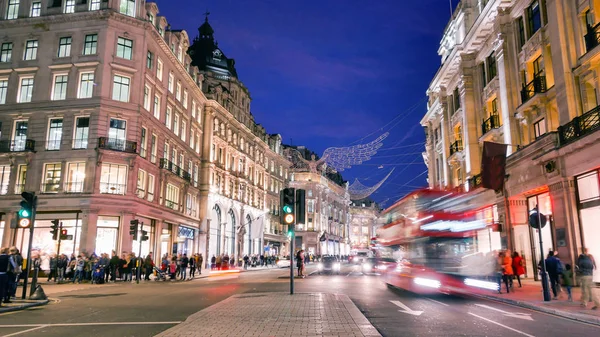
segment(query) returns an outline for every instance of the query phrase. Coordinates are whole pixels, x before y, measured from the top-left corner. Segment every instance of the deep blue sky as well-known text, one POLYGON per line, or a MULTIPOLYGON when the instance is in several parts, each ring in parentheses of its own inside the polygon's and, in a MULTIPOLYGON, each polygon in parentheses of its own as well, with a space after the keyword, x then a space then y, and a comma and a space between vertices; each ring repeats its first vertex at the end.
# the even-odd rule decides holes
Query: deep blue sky
POLYGON ((318 153, 331 146, 349 146, 366 137, 364 142, 374 139, 385 130, 391 132, 382 149, 372 160, 342 173, 351 183, 357 177, 366 185, 373 185, 394 167, 394 174, 371 198, 388 206, 415 187, 426 186, 426 175, 421 153, 424 149, 424 132, 418 123, 426 111, 426 88, 441 64, 436 50, 450 15, 449 0, 377 0, 373 1, 343 0, 300 1, 274 0, 222 0, 218 1, 184 0, 171 1, 157 0, 161 16, 165 16, 174 29, 185 29, 193 39, 207 9, 210 13, 209 19, 220 47, 228 57, 235 59, 240 80, 249 88, 252 98, 251 109, 258 123, 263 124, 269 133, 281 133, 285 143, 306 146, 318 153))

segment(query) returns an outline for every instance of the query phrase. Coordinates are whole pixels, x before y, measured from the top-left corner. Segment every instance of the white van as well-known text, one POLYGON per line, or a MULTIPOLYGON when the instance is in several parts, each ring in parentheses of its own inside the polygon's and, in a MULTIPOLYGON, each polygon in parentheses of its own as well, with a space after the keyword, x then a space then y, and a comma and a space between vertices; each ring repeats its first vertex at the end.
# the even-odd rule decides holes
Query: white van
POLYGON ((375 257, 372 251, 367 249, 360 249, 358 250, 353 250, 349 258, 349 262, 357 264, 365 262, 369 258, 375 257))

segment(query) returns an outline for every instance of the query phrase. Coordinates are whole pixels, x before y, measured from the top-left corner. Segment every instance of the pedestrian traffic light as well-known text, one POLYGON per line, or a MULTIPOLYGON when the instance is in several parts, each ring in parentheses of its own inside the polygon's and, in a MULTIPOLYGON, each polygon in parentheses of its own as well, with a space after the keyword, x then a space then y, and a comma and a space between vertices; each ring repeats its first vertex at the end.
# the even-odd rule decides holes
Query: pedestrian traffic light
POLYGON ((148 241, 149 239, 148 235, 148 231, 144 230, 141 230, 141 241, 148 241))
POLYGON ((62 229, 61 231, 60 238, 62 240, 67 240, 67 231, 66 229, 62 229))
POLYGON ((303 189, 297 189, 296 192, 296 200, 295 198, 296 206, 296 223, 299 224, 305 224, 305 190, 303 189))
POLYGON ((295 188, 286 188, 281 191, 280 196, 280 206, 282 210, 281 215, 281 222, 285 224, 295 224, 295 188))
POLYGON ((52 238, 53 240, 57 240, 58 236, 60 219, 56 219, 51 221, 51 229, 50 233, 52 234, 52 238))
POLYGON ((130 221, 130 234, 133 236, 133 240, 137 240, 138 236, 138 228, 139 220, 135 219, 130 221))

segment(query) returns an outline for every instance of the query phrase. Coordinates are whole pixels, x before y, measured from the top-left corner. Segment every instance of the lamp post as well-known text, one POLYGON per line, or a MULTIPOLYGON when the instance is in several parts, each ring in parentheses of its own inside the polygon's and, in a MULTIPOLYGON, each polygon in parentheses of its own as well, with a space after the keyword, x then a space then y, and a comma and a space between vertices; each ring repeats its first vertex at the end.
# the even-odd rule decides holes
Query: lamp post
POLYGON ((548 276, 544 257, 543 252, 543 240, 541 230, 546 224, 547 220, 546 216, 542 214, 539 210, 539 203, 534 209, 530 211, 529 218, 529 225, 538 231, 540 250, 541 261, 540 262, 542 269, 541 278, 542 286, 544 301, 551 301, 551 297, 549 289, 548 280, 548 276))

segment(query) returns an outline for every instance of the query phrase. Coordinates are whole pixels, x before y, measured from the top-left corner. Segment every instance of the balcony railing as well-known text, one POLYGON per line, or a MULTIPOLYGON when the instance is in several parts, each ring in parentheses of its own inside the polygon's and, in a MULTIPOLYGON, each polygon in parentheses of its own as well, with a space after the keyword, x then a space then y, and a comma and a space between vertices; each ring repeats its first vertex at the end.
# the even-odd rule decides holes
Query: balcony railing
POLYGON ((169 200, 165 200, 165 206, 171 209, 176 210, 178 209, 178 203, 177 203, 169 200))
POLYGON ((72 149, 87 149, 88 145, 88 139, 86 138, 76 138, 75 140, 74 138, 72 145, 72 149))
POLYGON ((67 193, 82 193, 84 184, 83 182, 66 182, 64 188, 65 188, 64 192, 67 193))
POLYGON ((585 40, 586 47, 586 51, 589 52, 593 49, 600 44, 600 23, 593 27, 591 26, 587 26, 587 33, 584 38, 585 40))
POLYGON ((452 155, 463 150, 462 141, 461 139, 457 140, 453 143, 450 146, 450 155, 452 155))
POLYGON ((558 127, 560 145, 564 145, 580 138, 596 130, 600 127, 600 106, 598 106, 580 116, 575 117, 568 123, 558 127))
POLYGON ((482 178, 481 173, 470 178, 468 181, 469 186, 469 190, 472 190, 476 188, 481 186, 482 182, 482 178))
POLYGON ((100 185, 100 193, 105 194, 110 194, 125 195, 126 189, 126 185, 124 184, 108 183, 101 182, 100 185))
POLYGON ((170 171, 176 175, 189 182, 191 182, 191 177, 190 173, 189 173, 165 158, 161 158, 160 161, 160 168, 162 168, 170 171))
POLYGON ((539 76, 534 77, 532 81, 522 87, 521 93, 522 103, 526 102, 533 97, 538 93, 543 93, 547 91, 546 80, 545 76, 541 75, 537 75, 539 76))
POLYGON ((499 115, 492 115, 482 123, 482 135, 484 135, 493 129, 501 127, 500 122, 499 115))
POLYGON ((129 141, 121 139, 110 138, 106 137, 100 137, 99 139, 98 148, 129 153, 136 153, 137 149, 137 142, 129 141))
POLYGON ((0 141, 0 153, 19 152, 23 152, 28 151, 35 152, 35 141, 31 139, 26 139, 24 140, 6 140, 0 141))

